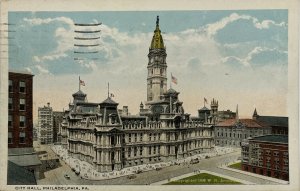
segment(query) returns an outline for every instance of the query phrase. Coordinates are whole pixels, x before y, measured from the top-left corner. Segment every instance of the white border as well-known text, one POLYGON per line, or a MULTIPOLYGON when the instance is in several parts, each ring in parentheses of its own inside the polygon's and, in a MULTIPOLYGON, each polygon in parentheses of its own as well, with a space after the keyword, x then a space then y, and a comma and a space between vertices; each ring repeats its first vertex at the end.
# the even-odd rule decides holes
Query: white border
MULTIPOLYGON (((226 10, 269 9, 288 9, 288 38, 289 42, 288 53, 288 100, 289 132, 290 173, 290 185, 250 185, 242 186, 240 185, 226 186, 161 186, 89 186, 90 190, 100 189, 103 190, 138 190, 142 189, 147 190, 173 190, 199 190, 199 188, 207 190, 292 190, 299 190, 299 119, 299 98, 298 67, 299 49, 298 45, 299 41, 298 30, 299 4, 299 0, 262 0, 264 1, 254 0, 196 0, 175 1, 169 0, 116 0, 112 1, 106 0, 16 0, 0 0, 1 18, 1 23, 7 22, 7 13, 10 11, 88 11, 139 10, 226 10)), ((1 144, 0 153, 0 163, 1 169, 0 190, 15 190, 15 186, 6 186, 7 166, 6 155, 7 157, 7 98, 8 72, 7 61, 0 59, 0 66, 0 126, 1 130, 0 137, 1 144)), ((8 54, 1 52, 1 59, 8 54)), ((5 43, 1 38, 1 44, 5 43)), ((4 47, 0 47, 2 51, 4 47)))

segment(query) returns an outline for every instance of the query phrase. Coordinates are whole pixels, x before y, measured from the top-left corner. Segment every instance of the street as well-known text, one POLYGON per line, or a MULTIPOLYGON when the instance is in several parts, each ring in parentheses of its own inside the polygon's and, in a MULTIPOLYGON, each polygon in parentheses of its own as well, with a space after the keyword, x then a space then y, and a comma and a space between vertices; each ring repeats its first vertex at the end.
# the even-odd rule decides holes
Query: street
POLYGON ((38 181, 38 184, 61 185, 125 185, 147 185, 163 180, 179 176, 185 174, 193 172, 196 170, 206 170, 214 172, 236 178, 251 182, 257 184, 278 184, 278 183, 271 181, 235 172, 229 170, 223 169, 218 168, 218 166, 227 164, 236 160, 240 155, 240 151, 235 151, 235 152, 219 156, 206 159, 202 159, 198 164, 178 165, 171 166, 163 168, 158 171, 154 170, 137 174, 135 179, 128 179, 127 176, 106 180, 99 180, 95 181, 82 179, 73 172, 68 165, 67 165, 62 161, 62 166, 56 169, 46 172, 45 175, 46 178, 38 181), (70 179, 67 179, 63 176, 66 174, 70 175, 70 179))

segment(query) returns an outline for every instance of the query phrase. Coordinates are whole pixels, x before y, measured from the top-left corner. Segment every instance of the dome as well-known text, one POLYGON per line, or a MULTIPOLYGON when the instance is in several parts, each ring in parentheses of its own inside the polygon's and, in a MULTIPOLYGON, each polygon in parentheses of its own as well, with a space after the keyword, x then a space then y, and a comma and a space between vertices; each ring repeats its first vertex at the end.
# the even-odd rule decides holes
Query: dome
POLYGON ((160 29, 159 28, 159 16, 157 16, 156 25, 156 29, 155 29, 151 44, 150 49, 164 49, 164 44, 160 29))
POLYGON ((209 109, 208 108, 204 106, 204 107, 199 110, 201 111, 209 111, 209 109))
POLYGON ((167 91, 168 94, 173 93, 171 94, 179 93, 177 91, 171 88, 167 91))

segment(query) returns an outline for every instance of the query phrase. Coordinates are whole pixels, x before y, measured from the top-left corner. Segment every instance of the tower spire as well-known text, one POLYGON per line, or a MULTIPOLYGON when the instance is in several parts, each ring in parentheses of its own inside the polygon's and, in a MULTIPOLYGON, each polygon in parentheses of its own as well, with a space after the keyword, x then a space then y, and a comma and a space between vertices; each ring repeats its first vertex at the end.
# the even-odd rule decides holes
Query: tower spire
POLYGON ((164 47, 165 49, 163 40, 159 26, 159 16, 157 16, 156 23, 156 27, 154 31, 154 33, 151 44, 150 49, 164 49, 164 47))

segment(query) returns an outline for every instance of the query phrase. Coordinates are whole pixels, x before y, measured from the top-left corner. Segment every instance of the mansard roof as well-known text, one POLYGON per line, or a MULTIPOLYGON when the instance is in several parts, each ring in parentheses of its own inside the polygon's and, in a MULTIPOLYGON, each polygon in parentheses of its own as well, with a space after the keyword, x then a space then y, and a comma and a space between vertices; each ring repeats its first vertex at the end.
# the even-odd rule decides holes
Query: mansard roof
POLYGON ((116 103, 113 99, 112 101, 111 97, 109 97, 102 102, 100 103, 103 104, 107 104, 114 105, 118 105, 118 103, 116 103))
POLYGON ((73 94, 72 93, 73 97, 76 96, 83 96, 83 97, 87 95, 80 90, 79 91, 73 94))
POLYGON ((259 136, 251 138, 250 141, 252 140, 259 141, 268 142, 279 143, 283 143, 288 144, 288 136, 286 135, 265 135, 263 136, 259 136))
POLYGON ((240 120, 232 119, 228 119, 224 121, 217 124, 215 125, 218 127, 231 127, 235 126, 240 123, 241 124, 245 126, 245 127, 252 128, 262 128, 271 127, 265 123, 255 120, 251 119, 238 119, 240 120))
POLYGON ((208 108, 204 106, 204 107, 201 108, 200 111, 209 111, 211 109, 208 109, 208 108))
POLYGON ((288 117, 272 116, 258 116, 257 119, 258 121, 266 123, 270 125, 271 126, 288 127, 288 117))

